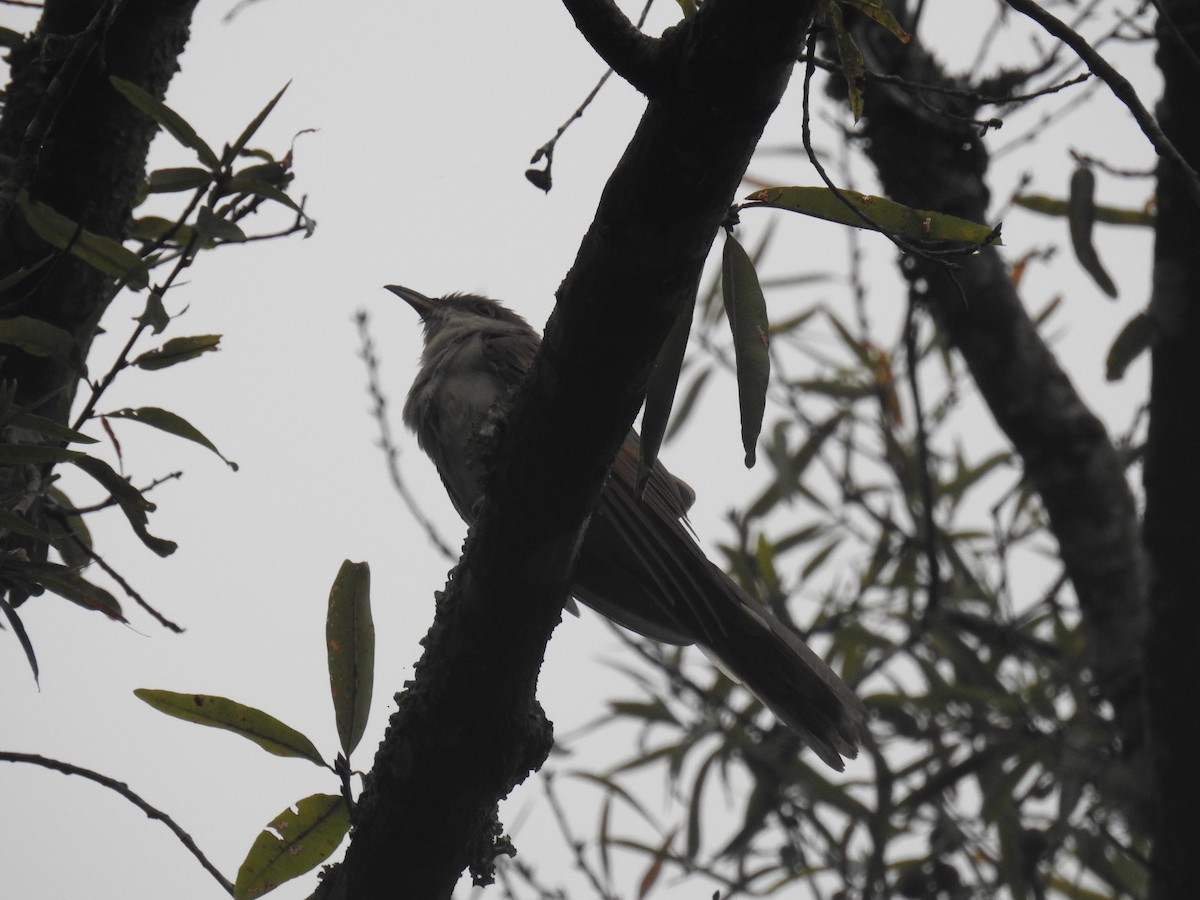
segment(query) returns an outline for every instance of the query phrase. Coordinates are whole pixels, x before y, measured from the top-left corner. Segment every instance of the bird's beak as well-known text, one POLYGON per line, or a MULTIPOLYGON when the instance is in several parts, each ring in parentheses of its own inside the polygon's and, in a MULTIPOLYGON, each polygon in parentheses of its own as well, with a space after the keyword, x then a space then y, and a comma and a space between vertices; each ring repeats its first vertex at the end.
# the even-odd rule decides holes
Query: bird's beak
POLYGON ((426 296, 415 290, 400 285, 385 285, 386 289, 403 299, 425 320, 437 307, 437 301, 426 296))

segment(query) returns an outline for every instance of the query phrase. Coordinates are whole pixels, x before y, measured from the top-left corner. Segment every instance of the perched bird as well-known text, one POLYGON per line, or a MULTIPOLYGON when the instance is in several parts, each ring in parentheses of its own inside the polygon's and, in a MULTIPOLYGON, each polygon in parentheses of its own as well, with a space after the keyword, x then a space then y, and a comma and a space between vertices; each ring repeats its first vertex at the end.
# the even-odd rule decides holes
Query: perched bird
MULTIPOLYGON (((802 737, 823 761, 841 771, 844 757, 853 758, 865 729, 865 710, 860 700, 799 636, 748 595, 706 557, 690 535, 685 516, 694 499, 693 490, 656 463, 642 498, 635 493, 639 436, 631 430, 614 462, 610 477, 585 535, 570 588, 579 600, 628 629, 664 643, 700 645, 802 737)), ((422 316, 425 344, 417 374, 404 407, 403 418, 437 468, 456 510, 470 524, 486 485, 489 457, 480 432, 491 428, 511 392, 524 379, 540 343, 540 336, 518 315, 492 299, 465 293, 433 299, 404 286, 387 286, 422 316)))

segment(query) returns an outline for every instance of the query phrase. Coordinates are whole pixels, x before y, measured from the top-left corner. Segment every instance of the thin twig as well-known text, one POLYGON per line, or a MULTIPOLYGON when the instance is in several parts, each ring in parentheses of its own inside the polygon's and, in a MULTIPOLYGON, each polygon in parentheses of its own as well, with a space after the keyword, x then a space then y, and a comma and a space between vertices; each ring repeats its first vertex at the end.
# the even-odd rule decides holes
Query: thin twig
POLYGON ((1131 83, 1092 47, 1078 32, 1031 0, 1004 0, 1010 7, 1032 19, 1050 34, 1069 46, 1108 86, 1112 92, 1129 110, 1159 155, 1168 159, 1178 167, 1185 187, 1195 203, 1200 207, 1200 175, 1189 165, 1180 152, 1163 132, 1156 119, 1142 103, 1131 83))
POLYGON ((370 333, 369 314, 364 310, 360 310, 355 317, 360 339, 360 355, 366 367, 368 376, 368 391, 373 404, 371 415, 376 421, 380 436, 379 444, 385 455, 389 476, 394 488, 418 525, 425 531, 428 538, 442 556, 451 561, 457 560, 458 556, 441 537, 432 522, 422 511, 407 486, 399 470, 399 452, 392 435, 387 413, 387 399, 380 382, 378 361, 370 333))
POLYGON ((941 583, 934 512, 934 493, 929 463, 928 437, 917 369, 918 357, 915 314, 917 305, 916 297, 910 297, 904 325, 904 342, 907 361, 907 376, 914 412, 918 473, 921 495, 923 530, 922 541, 929 571, 928 598, 924 615, 928 617, 937 613, 940 606, 941 583))
POLYGON ((234 887, 206 857, 189 834, 165 813, 152 806, 122 783, 93 771, 64 762, 34 754, 26 754, 0 750, 0 761, 26 763, 70 775, 78 775, 116 792, 143 811, 149 818, 161 821, 197 859, 205 870, 209 872, 231 896, 234 887))

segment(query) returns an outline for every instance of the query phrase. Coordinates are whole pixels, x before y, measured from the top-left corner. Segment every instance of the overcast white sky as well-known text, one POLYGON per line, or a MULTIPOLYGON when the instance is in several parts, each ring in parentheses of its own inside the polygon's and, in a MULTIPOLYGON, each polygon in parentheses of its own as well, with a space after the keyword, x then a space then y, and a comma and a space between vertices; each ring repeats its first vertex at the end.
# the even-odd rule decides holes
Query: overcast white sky
MULTIPOLYGON (((420 344, 414 315, 380 286, 397 281, 431 294, 470 289, 500 297, 540 325, 592 215, 601 187, 637 122, 643 103, 616 78, 558 148, 553 192, 544 196, 522 177, 530 156, 578 104, 604 69, 557 4, 260 2, 223 26, 233 0, 205 0, 168 99, 214 146, 231 139, 287 80, 293 85, 254 143, 283 154, 296 131, 318 129, 296 140, 296 195, 308 193, 315 237, 224 249, 200 260, 168 298, 170 311, 188 310, 166 336, 221 332, 221 352, 161 373, 126 373, 100 408, 161 405, 186 416, 242 467, 236 475, 207 452, 131 423, 117 423, 126 470, 137 484, 181 468, 186 476, 157 490, 151 531, 181 544, 174 558, 159 560, 132 538, 118 514, 93 527, 101 550, 158 609, 188 629, 175 637, 128 603, 129 628, 46 595, 20 609, 42 665, 39 692, 10 633, 0 634, 0 747, 62 759, 121 780, 180 822, 231 880, 258 830, 293 800, 335 788, 330 774, 301 761, 276 759, 235 736, 168 719, 140 703, 130 692, 139 686, 220 694, 263 708, 310 735, 330 758, 336 749, 324 659, 323 616, 329 586, 343 558, 369 561, 373 570, 378 670, 373 720, 355 763, 366 769, 431 617, 431 598, 450 566, 432 550, 387 485, 357 353, 354 311, 370 310, 392 400, 394 429, 420 344)), ((162 826, 94 784, 25 766, 0 767, 0 881, 4 895, 39 900, 69 897, 218 897, 223 893, 162 826)), ((1069 369, 1085 374, 1087 396, 1120 426, 1145 379, 1144 366, 1131 372, 1132 393, 1117 395, 1100 378, 1107 341, 1146 298, 1148 237, 1126 232, 1099 236, 1124 295, 1112 305, 1084 280, 1075 280, 1062 345, 1069 369)), ((605 660, 620 657, 602 626, 589 617, 567 621, 551 641, 541 700, 562 733, 595 716, 600 698, 628 687, 605 660)), ((744 466, 727 390, 702 411, 703 453, 685 441, 668 448, 667 459, 701 492, 694 525, 710 543, 727 537, 721 515, 760 482, 744 466)), ((1069 166, 1063 146, 1101 152, 1122 166, 1146 166, 1152 158, 1125 111, 1105 100, 1070 134, 1039 148, 1037 189, 1062 194, 1069 166)), ((406 434, 401 465, 422 504, 455 547, 463 532, 434 474, 406 434)), ((789 221, 780 236, 827 270, 846 250, 835 227, 789 221)), ((566 850, 548 830, 523 845, 543 871, 571 883, 566 850)), ((120 344, 142 301, 135 297, 110 316, 92 370, 120 344)), ((1046 223, 1013 213, 1004 232, 1013 254, 1044 240, 1046 223)), ((1071 265, 1064 259, 1050 274, 1032 273, 1031 306, 1043 306, 1071 265)), ((807 166, 775 160, 755 167, 785 183, 816 183, 807 166)), ((189 153, 162 137, 154 147, 152 167, 192 164, 189 153)), ((1102 178, 1101 189, 1138 204, 1151 188, 1102 178)), ((789 102, 776 136, 795 141, 798 104, 789 102)), ((306 878, 275 893, 282 900, 307 896, 313 881, 306 878)), ((889 266, 891 246, 867 240, 875 265, 889 266)), ((537 786, 519 795, 504 821, 541 796, 537 786)), ((3 6, 3 24, 27 28, 32 19, 3 6)), ((957 7, 976 20, 994 4, 977 0, 957 7)), ((876 292, 878 303, 898 308, 898 288, 876 292)), ((594 750, 593 762, 629 752, 619 746, 594 750)), ((819 123, 817 142, 833 147, 832 132, 819 123)), ((660 28, 676 7, 662 2, 660 28)), ((1002 146, 1018 128, 988 139, 1002 146)))

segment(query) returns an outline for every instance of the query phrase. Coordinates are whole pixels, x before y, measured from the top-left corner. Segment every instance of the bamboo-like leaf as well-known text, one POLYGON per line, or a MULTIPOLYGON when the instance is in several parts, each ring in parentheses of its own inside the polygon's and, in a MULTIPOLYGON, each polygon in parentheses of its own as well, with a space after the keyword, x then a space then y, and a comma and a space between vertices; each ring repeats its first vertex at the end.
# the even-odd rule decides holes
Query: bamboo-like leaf
POLYGON ((42 416, 27 412, 17 412, 7 418, 6 424, 24 428, 36 433, 46 440, 88 444, 99 443, 96 439, 42 416))
POLYGON ((236 157, 245 148, 247 144, 276 106, 290 85, 290 79, 247 125, 237 139, 230 148, 230 157, 236 157))
POLYGON ((220 168, 221 161, 211 148, 185 119, 168 106, 155 98, 140 86, 116 76, 110 76, 110 84, 138 109, 147 115, 161 126, 181 144, 195 151, 199 159, 205 166, 214 171, 220 168))
POLYGON ((212 181, 214 176, 210 170, 196 167, 177 167, 156 170, 150 173, 148 180, 148 193, 165 193, 197 190, 206 188, 212 181))
POLYGON ((224 456, 208 438, 185 419, 170 411, 155 407, 141 407, 137 408, 127 408, 104 414, 106 417, 132 420, 194 442, 210 450, 225 462, 234 471, 238 471, 238 465, 224 456))
POLYGON ((67 251, 103 274, 118 279, 123 279, 132 287, 140 289, 148 285, 148 272, 146 262, 116 240, 89 231, 43 202, 29 200, 27 192, 23 190, 18 194, 17 203, 27 223, 36 234, 52 246, 67 251))
POLYGON ((87 609, 101 612, 116 621, 125 622, 119 602, 110 592, 92 583, 68 566, 47 562, 27 562, 14 560, 6 563, 7 568, 26 580, 42 586, 48 590, 87 609))
POLYGON ((40 319, 28 316, 16 316, 11 318, 0 319, 0 344, 15 345, 33 356, 57 358, 68 363, 78 370, 82 370, 83 365, 81 352, 76 341, 68 332, 40 319))
POLYGON ((373 688, 375 637, 370 601, 370 571, 367 563, 357 563, 346 560, 342 564, 329 595, 326 630, 329 678, 337 729, 344 755, 348 759, 364 733, 370 710, 373 688))
MULTIPOLYGON (((1101 205, 1093 205, 1094 221, 1107 224, 1143 227, 1152 227, 1156 220, 1154 213, 1146 209, 1127 209, 1101 205)), ((1014 204, 1030 211, 1048 216, 1067 217, 1069 213, 1069 201, 1036 194, 1018 196, 1013 198, 1014 204)))
POLYGON ((852 7, 870 19, 890 32, 903 43, 908 43, 911 38, 911 34, 904 30, 891 13, 885 8, 880 0, 837 0, 844 5, 852 7))
POLYGON ((54 254, 50 253, 30 265, 17 269, 8 275, 0 279, 0 292, 6 292, 37 271, 50 260, 54 258, 54 254))
POLYGON ((226 183, 223 195, 237 194, 241 193, 261 196, 279 203, 298 213, 302 212, 300 206, 289 196, 283 191, 277 187, 264 181, 242 177, 234 177, 226 183))
POLYGON ((107 489, 122 510, 134 531, 144 544, 161 556, 168 556, 177 549, 177 544, 172 541, 155 537, 148 532, 148 513, 155 508, 129 481, 120 475, 102 460, 82 454, 77 452, 69 461, 87 473, 107 489))
POLYGON ((1128 366, 1141 354, 1152 346, 1157 335, 1157 329, 1151 313, 1145 310, 1139 312, 1124 325, 1111 346, 1106 358, 1106 380, 1115 381, 1122 379, 1128 366))
POLYGON ((344 798, 338 795, 315 794, 298 801, 295 805, 281 812, 257 837, 239 870, 234 889, 234 900, 251 900, 312 869, 328 858, 338 848, 349 829, 349 814, 344 798))
POLYGON ((690 304, 680 311, 658 354, 649 380, 643 415, 636 487, 637 493, 641 496, 655 464, 666 432, 683 364, 694 312, 694 304, 690 304))
POLYGON ((131 364, 147 370, 157 370, 196 358, 207 352, 217 350, 221 335, 210 334, 175 338, 169 340, 159 348, 145 352, 133 360, 131 364))
POLYGON ((197 215, 197 230, 202 234, 225 242, 234 243, 244 242, 247 238, 246 234, 237 223, 219 216, 207 207, 201 207, 197 215))
POLYGON ((16 611, 3 596, 0 596, 0 609, 14 634, 17 638, 25 654, 36 682, 39 683, 39 669, 34 648, 25 628, 16 611))
POLYGON ((849 104, 855 122, 859 121, 863 112, 866 80, 864 59, 852 36, 845 26, 840 8, 836 2, 830 2, 826 10, 829 23, 834 32, 836 45, 844 79, 846 83, 849 104))
POLYGON ((999 225, 994 228, 947 214, 912 208, 886 198, 840 189, 836 192, 825 186, 766 187, 747 196, 746 208, 767 207, 783 209, 859 228, 873 228, 841 201, 838 194, 862 211, 888 233, 908 239, 925 242, 955 241, 971 244, 1001 244, 999 225))
POLYGON ((162 713, 188 721, 233 732, 246 738, 276 756, 306 759, 320 766, 327 765, 309 738, 267 713, 220 696, 182 693, 153 689, 135 689, 134 695, 162 713))
POLYGON ((725 241, 722 263, 722 283, 723 299, 733 337, 738 384, 742 439, 747 468, 755 464, 757 442, 765 410, 767 389, 770 375, 769 324, 765 300, 753 264, 743 248, 729 233, 725 241))
POLYGON ((1073 172, 1070 182, 1070 195, 1068 203, 1068 220, 1070 237, 1077 260, 1105 294, 1112 298, 1117 298, 1117 287, 1105 270, 1093 243, 1093 231, 1095 220, 1094 192, 1095 188, 1095 176, 1090 167, 1081 165, 1073 172))

